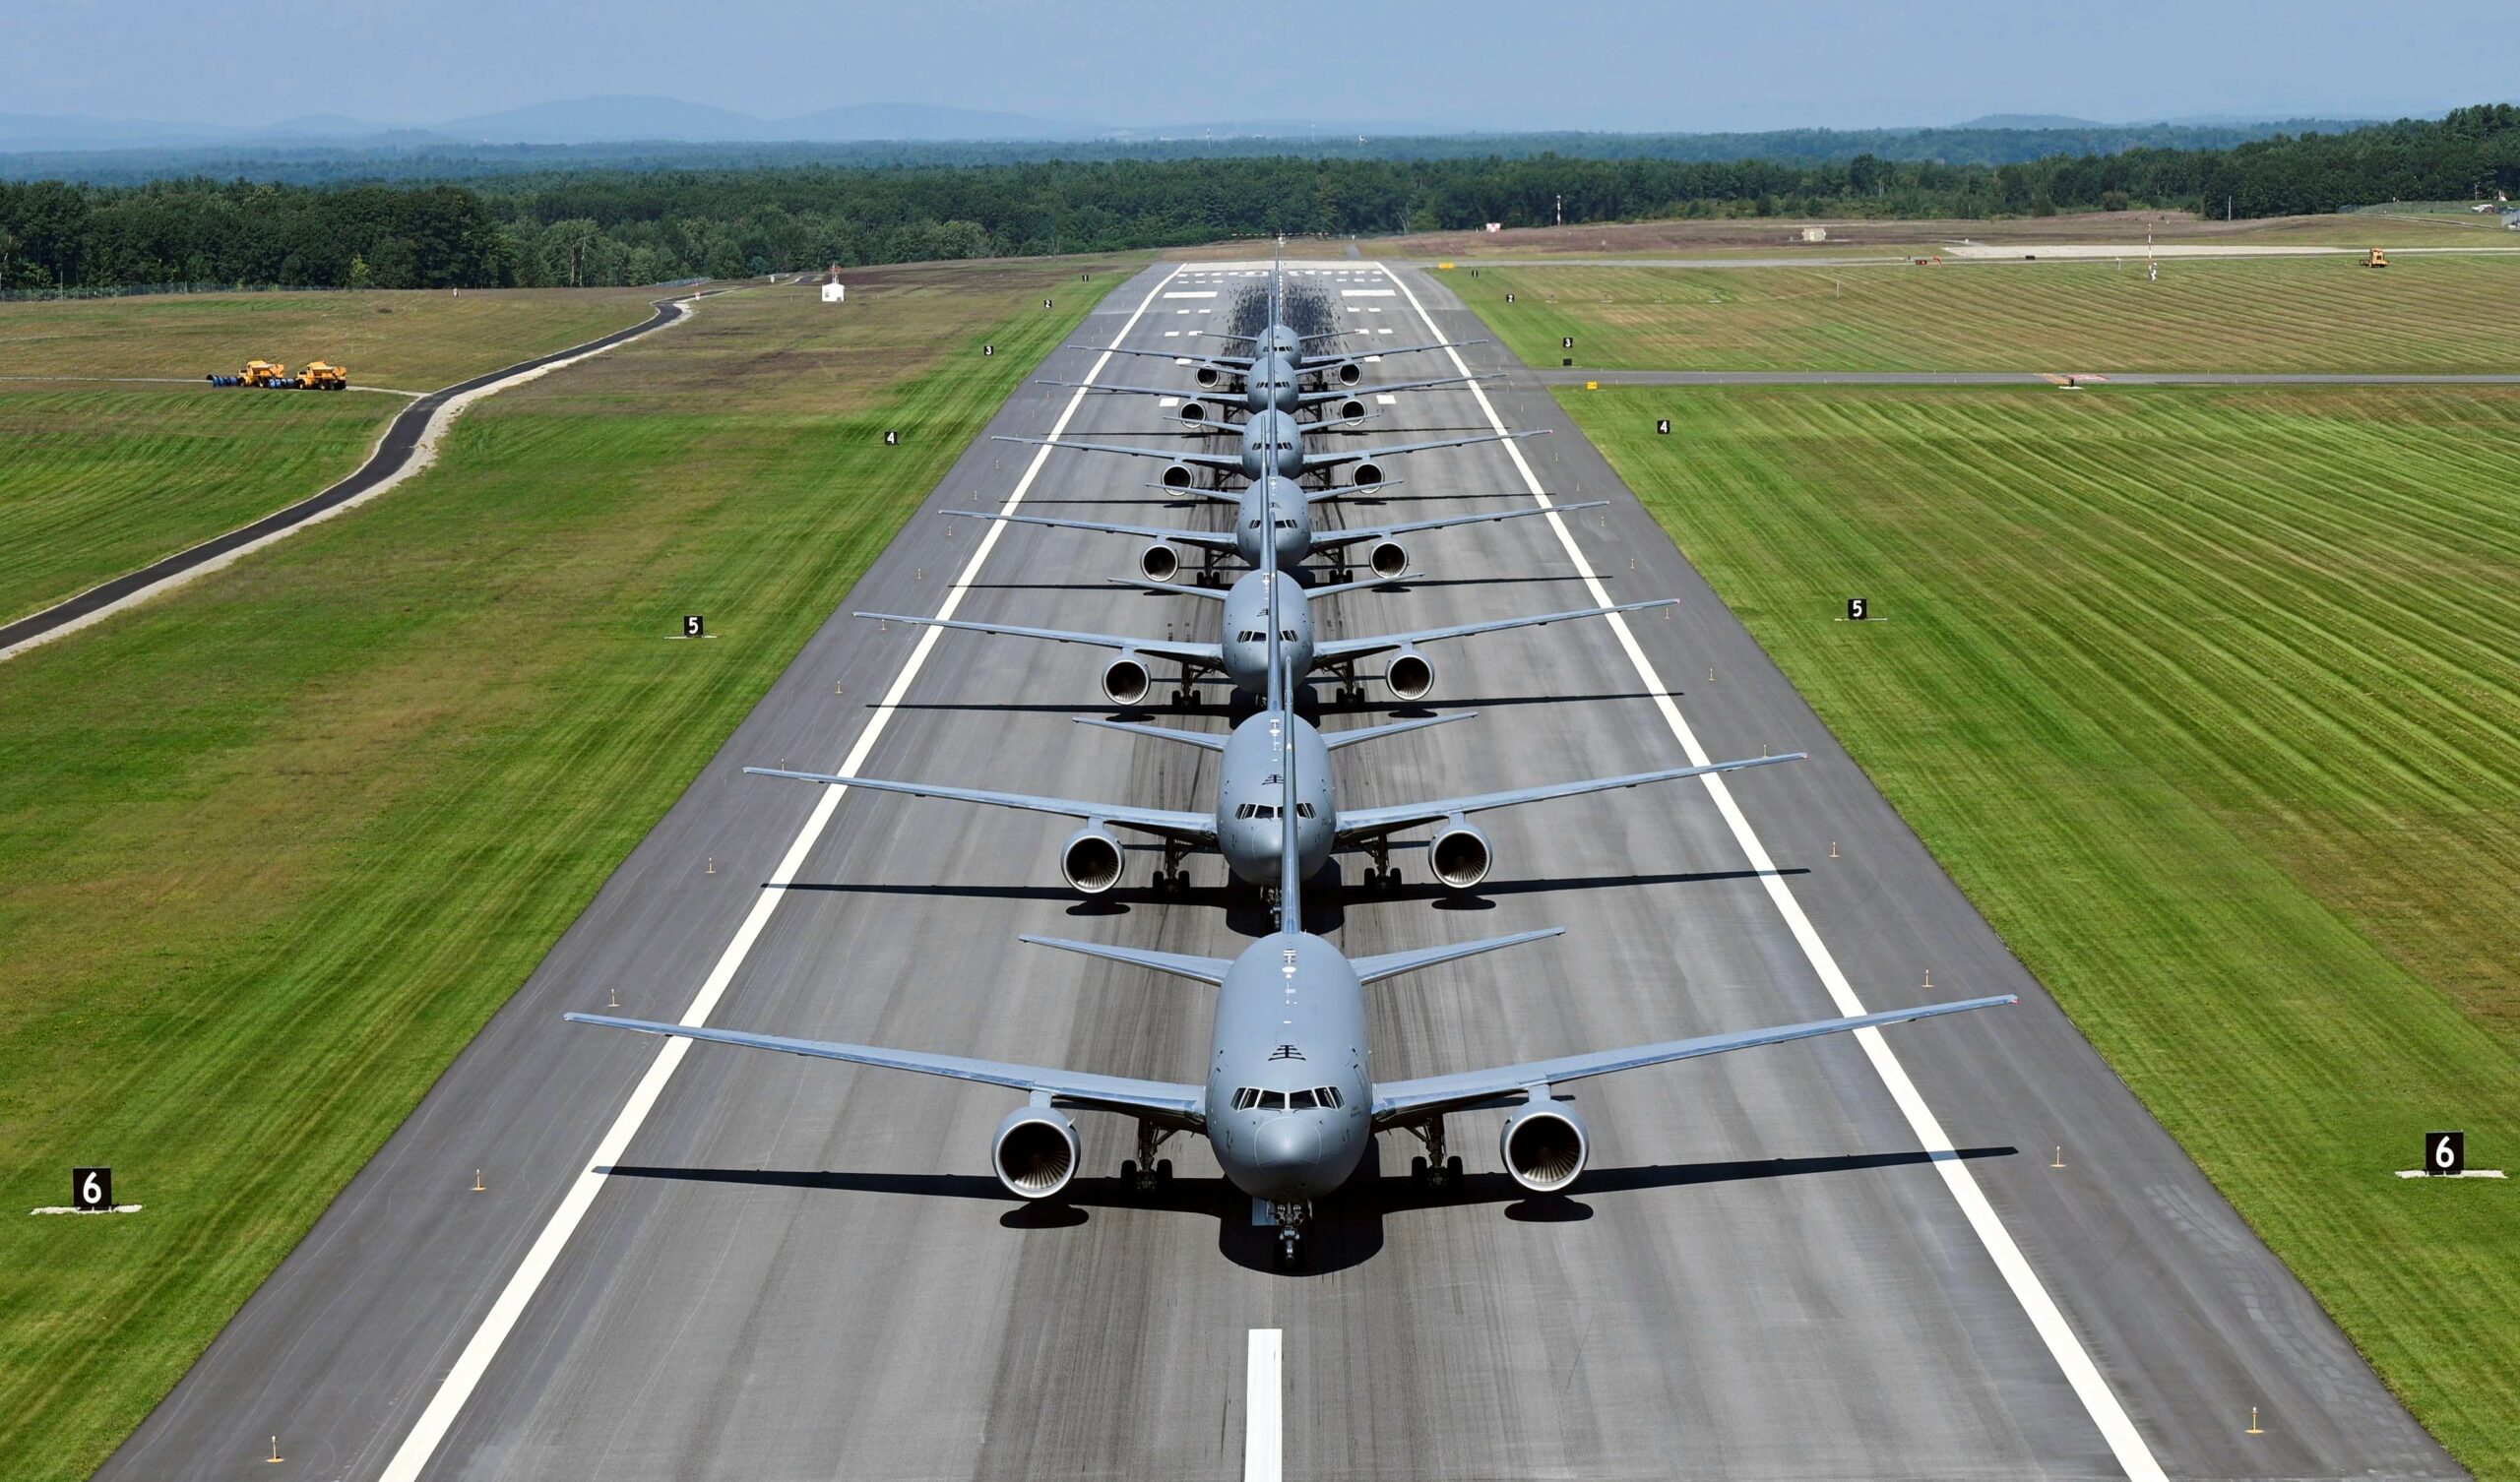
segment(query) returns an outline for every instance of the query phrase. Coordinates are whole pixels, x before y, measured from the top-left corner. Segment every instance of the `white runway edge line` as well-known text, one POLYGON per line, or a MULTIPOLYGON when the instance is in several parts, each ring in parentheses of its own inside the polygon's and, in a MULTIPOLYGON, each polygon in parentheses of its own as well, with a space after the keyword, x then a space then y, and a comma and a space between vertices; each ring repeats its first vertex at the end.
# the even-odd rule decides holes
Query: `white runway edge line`
MULTIPOLYGON (((383 1473, 383 1482, 416 1482, 605 1182, 603 1170, 618 1162, 680 1064, 692 1040, 667 1040, 383 1473)), ((849 789, 828 786, 679 1023, 703 1025, 742 964, 849 789)), ((863 764, 945 630, 923 627, 912 655, 838 771, 851 774, 863 764)), ((1008 525, 992 522, 937 614, 950 618, 1008 525)), ((1176 267, 1154 286, 1084 378, 1088 384, 1098 379, 1122 341, 1180 270, 1176 267)), ((1051 450, 1040 447, 1001 508, 1010 513, 1021 504, 1051 450)), ((1080 386, 1048 434, 1060 437, 1087 395, 1080 386)))
MULTIPOLYGON (((2163 1482, 2165 1473, 2092 1358, 2003 1224, 1935 1116, 1877 1028, 1856 1030, 1857 1038, 1975 1231, 2131 1482, 2163 1482)), ((1702 779, 1739 845, 1842 1015, 1855 1018, 1867 1012, 1768 854, 1721 774, 1710 773, 1702 779)), ((1606 619, 1693 766, 1712 763, 1620 613, 1606 619)), ((1599 606, 1611 606, 1611 599, 1559 514, 1545 517, 1599 606)), ((1553 506, 1515 441, 1501 443, 1533 498, 1544 509, 1553 506)), ((1399 275, 1383 270, 1432 334, 1436 327, 1412 287, 1399 275)), ((1468 388, 1495 432, 1507 431, 1482 387, 1474 381, 1468 388)), ((1446 349, 1458 375, 1471 374, 1457 350, 1446 349)))
POLYGON ((1257 1328, 1249 1330, 1247 1354, 1246 1427, 1243 1474, 1244 1482, 1283 1482, 1283 1328, 1257 1328))

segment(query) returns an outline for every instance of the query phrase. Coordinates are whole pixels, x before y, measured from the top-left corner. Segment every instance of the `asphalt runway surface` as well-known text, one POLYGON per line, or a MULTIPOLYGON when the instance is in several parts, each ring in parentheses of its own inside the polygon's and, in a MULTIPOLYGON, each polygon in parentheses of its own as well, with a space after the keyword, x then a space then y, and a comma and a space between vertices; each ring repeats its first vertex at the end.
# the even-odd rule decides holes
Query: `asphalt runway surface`
MULTIPOLYGON (((0 626, 0 657, 243 548, 263 542, 353 500, 400 471, 415 453, 432 416, 450 400, 563 360, 591 353, 643 336, 682 318, 691 297, 656 300, 649 320, 602 337, 478 376, 416 398, 396 415, 364 463, 326 489, 252 522, 98 585, 50 607, 0 626)), ((299 393, 239 389, 238 395, 293 395, 299 393)))
MULTIPOLYGON (((1195 1081, 1211 1030, 1209 989, 1014 943, 1019 930, 1228 956, 1267 923, 1219 899, 1220 864, 1196 860, 1190 901, 1153 898, 1142 862, 1105 901, 1080 905, 1055 875, 1064 822, 852 791, 812 827, 826 790, 738 774, 745 763, 831 769, 857 747, 920 638, 837 615, 398 1134, 101 1474, 112 1478, 1242 1477, 1251 1332, 1281 1332, 1287 1477, 2454 1477, 2459 1472, 2039 989, 1530 374, 1480 345, 1504 420, 1556 433, 1521 447, 1550 491, 1614 501, 1565 525, 1612 598, 1680 597, 1628 630, 1712 754, 1813 753, 1729 784, 1775 872, 1764 874, 1707 786, 1691 781, 1489 815, 1498 868, 1475 897, 1442 899, 1412 856, 1396 895, 1309 892, 1314 920, 1353 956, 1559 924, 1567 935, 1371 988, 1377 1075, 1400 1077, 1836 1014, 1831 994, 1780 906, 1780 885, 1871 1009, 2015 991, 2021 1005, 1888 1030, 1884 1039, 1953 1150, 1937 1160, 1867 1049, 1846 1036, 1585 1081, 1594 1164, 1570 1200, 1524 1199, 1497 1169, 1495 1113, 1454 1119, 1468 1187, 1437 1197, 1408 1185, 1406 1139, 1318 1214, 1310 1269, 1287 1275, 1201 1144, 1175 1141, 1170 1190, 1144 1200, 1119 1186, 1127 1125, 1080 1113, 1088 1165, 1064 1207, 1019 1205, 989 1176, 988 1143, 1009 1092, 706 1045, 667 1063, 653 1038, 561 1023, 571 1009, 677 1019, 721 968, 712 1024, 1195 1081), (2134 1428, 2132 1465, 2057 1356, 2070 1350, 2134 1428), (2010 1276, 1954 1191, 1965 1183, 2022 1259, 2010 1276), (2025 1278, 2062 1317, 2044 1332, 2022 1294, 2025 1278), (634 1104, 636 1135, 585 1172, 634 1104)), ((1364 805, 1673 764, 1675 734, 1611 628, 1596 621, 1441 645, 1431 708, 1479 716, 1339 754, 1342 797, 1364 805)), ((956 634, 934 643, 864 763, 867 773, 1194 808, 1215 776, 1211 754, 1071 725, 1103 706, 1087 650, 956 634)), ((1336 599, 1327 628, 1350 635, 1586 604, 1586 587, 1549 519, 1419 536, 1411 589, 1336 599)), ((1208 616, 1193 599, 1109 589, 1136 552, 1121 539, 1009 526, 958 615, 1162 635, 1208 616)), ((1349 525, 1527 502, 1514 463, 1492 446, 1412 457, 1388 496, 1327 507, 1349 525)), ((1043 370, 1073 380, 1140 308, 1131 345, 1222 318, 1234 278, 1162 285, 1162 267, 1119 288, 1043 370)), ((973 552, 974 523, 921 516, 874 566, 847 606, 934 612, 973 552)), ((1152 511, 1146 464, 1052 453, 1027 490, 1028 511, 1216 524, 1216 511, 1152 511)), ((951 470, 930 507, 997 506, 1024 474, 1032 450, 981 441, 951 470)), ((1404 396, 1364 437, 1484 424, 1471 395, 1404 396)), ((1155 436, 1168 415, 1138 399, 1087 397, 1069 433, 1155 436)), ((990 430, 1043 433, 1069 395, 1028 383, 990 430)), ((1404 298, 1343 296, 1351 323, 1424 339, 1404 298)), ((1429 275, 1404 273, 1448 335, 1480 330, 1429 275)), ((1333 728, 1410 711, 1328 707, 1333 728)), ((710 614, 724 643, 745 642, 743 613, 710 614)))

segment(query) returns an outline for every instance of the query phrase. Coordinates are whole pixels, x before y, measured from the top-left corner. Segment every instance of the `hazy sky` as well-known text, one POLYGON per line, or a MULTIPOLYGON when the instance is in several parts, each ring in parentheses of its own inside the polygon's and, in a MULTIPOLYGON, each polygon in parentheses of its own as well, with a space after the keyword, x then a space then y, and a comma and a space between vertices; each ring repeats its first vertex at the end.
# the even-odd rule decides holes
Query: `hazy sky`
POLYGON ((598 93, 662 93, 771 117, 875 100, 933 102, 1117 125, 1268 118, 1682 130, 1939 123, 1994 112, 2051 112, 2113 120, 2213 113, 2393 116, 2520 93, 2498 71, 2520 52, 2520 4, 2512 0, 2298 0, 2286 5, 2048 0, 1683 5, 1518 0, 1235 4, 1212 0, 899 0, 875 6, 813 0, 0 0, 0 112, 227 122, 329 113, 414 124, 598 93))

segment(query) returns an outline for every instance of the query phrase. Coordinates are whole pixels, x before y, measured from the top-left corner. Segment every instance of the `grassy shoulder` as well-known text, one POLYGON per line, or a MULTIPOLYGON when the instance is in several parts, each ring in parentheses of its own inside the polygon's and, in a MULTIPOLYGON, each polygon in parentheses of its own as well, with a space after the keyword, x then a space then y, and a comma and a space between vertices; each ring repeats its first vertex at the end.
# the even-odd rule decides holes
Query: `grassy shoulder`
POLYGON ((1624 369, 1884 371, 2472 373, 2520 370, 2520 256, 2401 256, 2386 270, 2365 269, 2353 257, 2163 260, 2158 281, 2148 279, 2138 247, 2126 259, 1843 268, 1707 269, 1562 266, 1459 270, 1445 279, 1527 363, 1624 369))
POLYGON ((662 289, 646 288, 508 290, 223 293, 0 304, 0 377, 198 378, 260 358, 298 367, 315 358, 348 366, 354 384, 426 392, 645 321, 662 289))
POLYGON ((0 617, 21 616, 312 494, 357 467, 403 400, 385 397, 225 393, 185 387, 30 389, 0 386, 0 448, 7 451, 8 475, 0 484, 0 617))
POLYGON ((440 466, 390 496, 143 608, 12 661, 0 709, 0 1180, 21 1207, 53 1203, 72 1162, 111 1163, 142 1217, 0 1223, 0 1444, 18 1477, 85 1477, 165 1391, 514 988, 781 671, 1014 387, 1114 282, 1125 265, 1054 262, 889 270, 861 275, 844 311, 813 303, 810 285, 712 299, 692 324, 483 402, 459 422, 440 466), (692 609, 746 640, 695 646, 661 641, 692 609))
POLYGON ((2520 1230, 2505 1184, 2401 1182, 2427 1128, 2467 1127, 2473 1148, 2520 1149, 2520 929, 2508 884, 2520 875, 2520 500, 2490 452, 2520 437, 2520 401, 2495 392, 2384 389, 2086 392, 1694 389, 1562 394, 1583 426, 2084 1032, 2333 1314, 2417 1414, 2481 1477, 2520 1477, 2510 1398, 2520 1391, 2520 1230), (1887 624, 1832 622, 1850 595, 1864 595, 1887 624))

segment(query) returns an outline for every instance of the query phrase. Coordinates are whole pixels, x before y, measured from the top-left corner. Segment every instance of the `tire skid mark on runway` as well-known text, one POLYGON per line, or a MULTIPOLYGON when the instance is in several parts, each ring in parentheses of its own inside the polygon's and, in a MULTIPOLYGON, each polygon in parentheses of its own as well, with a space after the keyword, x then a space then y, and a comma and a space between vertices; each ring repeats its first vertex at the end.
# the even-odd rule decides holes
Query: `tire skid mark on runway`
MULTIPOLYGON (((578 1227, 614 1165, 618 1163, 694 1042, 668 1038, 598 1146, 384 1470, 381 1482, 416 1482, 578 1227)), ((749 954, 849 789, 831 785, 823 794, 679 1022, 690 1027, 705 1023, 749 954)), ((945 630, 924 626, 907 662, 839 770, 850 774, 863 764, 945 630)), ((951 617, 1008 525, 992 522, 962 572, 949 588, 938 617, 951 617)), ((1182 269, 1176 266, 1156 282, 1082 379, 1088 385, 1100 377, 1117 348, 1182 269)), ((1040 446, 1001 509, 1011 513, 1022 503, 1052 449, 1040 446)), ((1061 436, 1089 392, 1080 385, 1049 432, 1051 440, 1061 436)))
MULTIPOLYGON (((1878 1029, 1861 1029, 1855 1036, 2022 1308, 2062 1371, 2130 1482, 2166 1482, 2166 1474, 2098 1367, 2000 1218, 1930 1108, 1878 1029)), ((1789 887, 1721 775, 1710 773, 1702 781, 1757 876, 1841 1014, 1854 1018, 1868 1012, 1789 887)), ((1606 620, 1693 766, 1712 762, 1621 614, 1611 613, 1606 620)), ((1597 603, 1607 607, 1612 601, 1561 515, 1544 517, 1597 603)), ((1554 508, 1516 441, 1501 443, 1531 496, 1544 508, 1554 508)), ((1383 269, 1435 340, 1443 338, 1414 289, 1399 275, 1383 269)), ((1495 432, 1507 431, 1482 386, 1474 381, 1467 387, 1495 432)), ((1471 375, 1457 348, 1445 349, 1458 375, 1471 375)))

